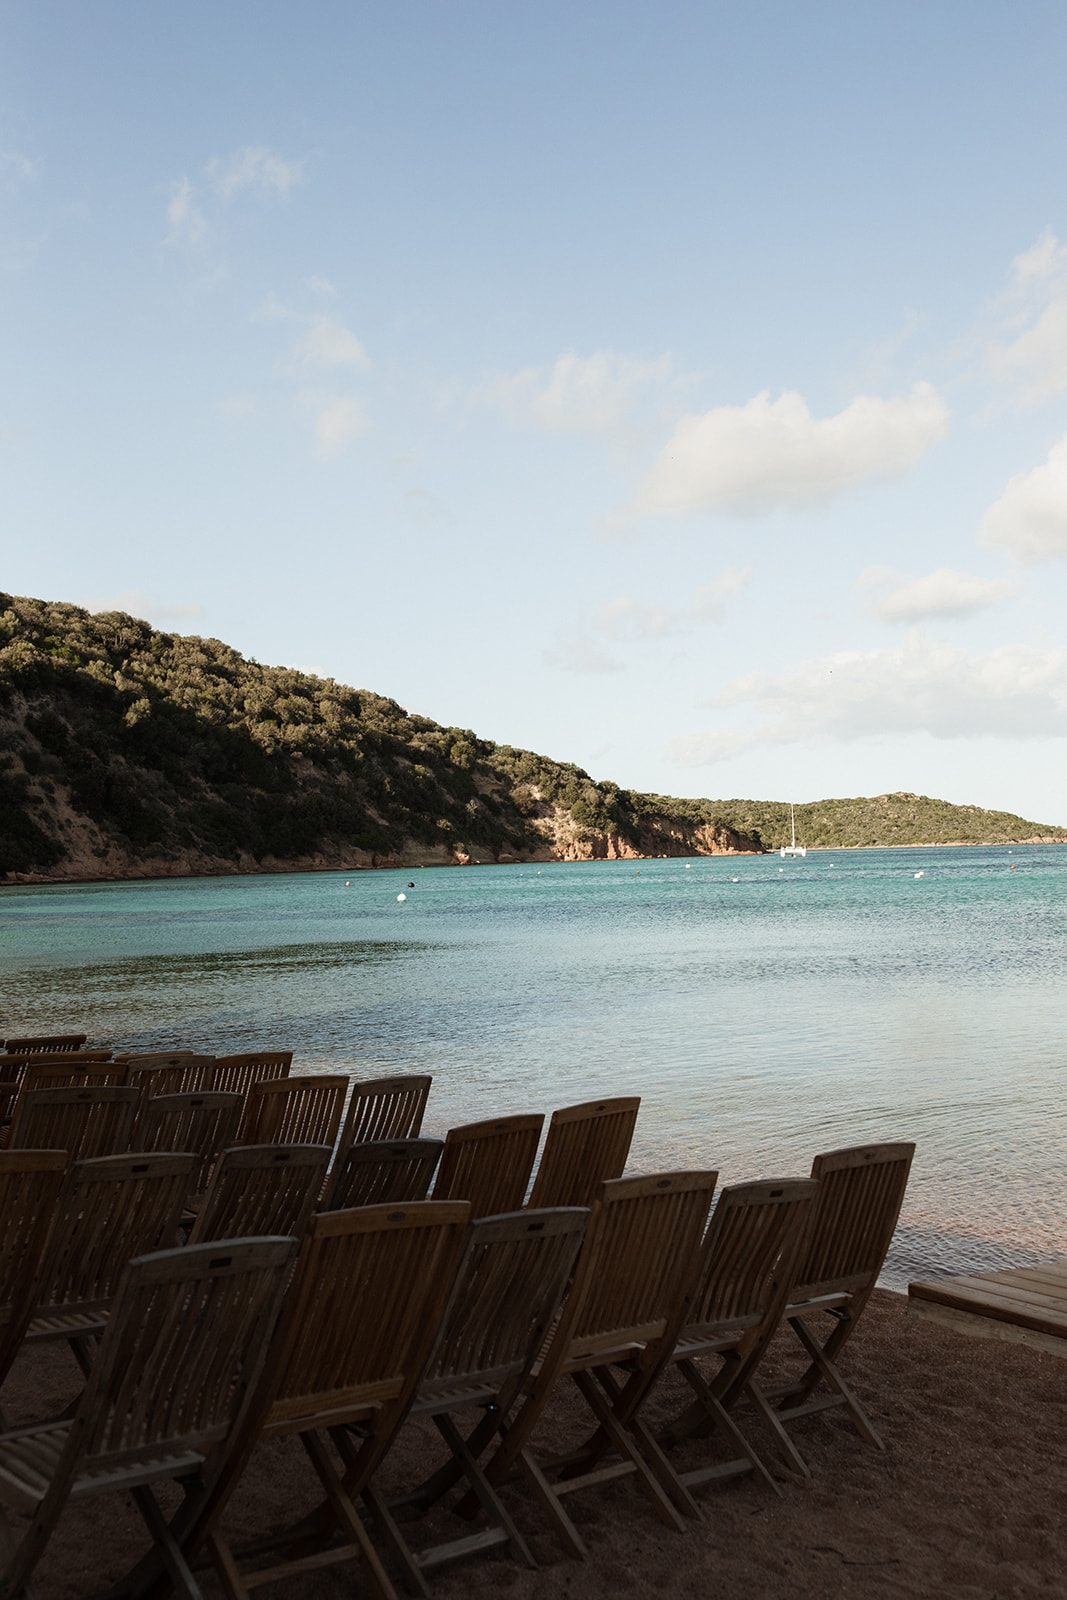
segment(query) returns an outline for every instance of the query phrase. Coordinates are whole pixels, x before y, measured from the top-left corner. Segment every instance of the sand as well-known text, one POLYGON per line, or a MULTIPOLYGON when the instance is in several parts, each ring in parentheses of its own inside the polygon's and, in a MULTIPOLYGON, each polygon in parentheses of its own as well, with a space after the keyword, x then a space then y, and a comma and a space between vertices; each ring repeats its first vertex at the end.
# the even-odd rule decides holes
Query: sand
MULTIPOLYGON (((813 1471, 810 1482, 791 1477, 765 1452, 784 1491, 780 1501, 750 1476, 699 1490, 703 1519, 682 1536, 662 1526, 632 1482, 619 1482, 571 1497, 567 1505, 591 1549, 588 1563, 567 1559, 521 1488, 506 1491, 541 1568, 533 1572, 496 1553, 438 1572, 432 1585, 442 1600, 507 1593, 509 1600, 610 1600, 649 1594, 673 1600, 812 1600, 817 1597, 948 1596, 979 1600, 1067 1594, 1067 1476, 1064 1471, 1067 1361, 1023 1347, 980 1341, 907 1318, 905 1298, 881 1290, 874 1298, 841 1364, 888 1443, 883 1454, 864 1444, 838 1413, 803 1420, 794 1434, 813 1471)), ((68 1600, 97 1593, 126 1570, 146 1545, 133 1504, 111 1495, 68 1510, 35 1579, 39 1600, 68 1600)), ((297 1441, 261 1447, 226 1518, 235 1539, 265 1531, 273 1518, 315 1503, 315 1482, 297 1441)), ((3 1392, 8 1426, 54 1413, 77 1390, 76 1370, 64 1348, 41 1349, 20 1358, 3 1392)), ((333 1600, 370 1593, 353 1567, 342 1567, 265 1591, 292 1600, 333 1600)), ((411 1427, 388 1460, 386 1487, 413 1484, 436 1447, 431 1431, 411 1427)), ((585 1420, 573 1391, 563 1392, 546 1423, 545 1444, 581 1437, 585 1420)), ((428 1530, 435 1538, 469 1530, 441 1512, 428 1530)), ((709 1458, 709 1444, 700 1441, 675 1454, 688 1465, 709 1458)), ((673 1384, 654 1409, 666 1417, 683 1396, 673 1384)), ((766 1437, 754 1419, 746 1428, 758 1448, 766 1437)), ((212 1573, 203 1574, 206 1595, 221 1593, 212 1573)))

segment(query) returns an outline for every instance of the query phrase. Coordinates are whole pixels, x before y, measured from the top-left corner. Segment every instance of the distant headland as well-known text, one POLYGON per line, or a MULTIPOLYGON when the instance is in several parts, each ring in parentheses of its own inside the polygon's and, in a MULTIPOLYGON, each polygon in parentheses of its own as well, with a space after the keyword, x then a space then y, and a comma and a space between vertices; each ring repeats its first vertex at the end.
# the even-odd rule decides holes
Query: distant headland
MULTIPOLYGON (((92 614, 76 606, 0 595, 0 882, 88 881, 257 872, 761 853, 789 841, 788 802, 670 798, 596 782, 582 769, 408 713, 392 700, 286 668, 260 666, 217 640, 168 634, 124 613, 92 614)), ((1043 826, 1015 816, 901 793, 867 798, 816 801, 796 807, 797 835, 809 848, 1067 841, 1067 829, 1043 826)))

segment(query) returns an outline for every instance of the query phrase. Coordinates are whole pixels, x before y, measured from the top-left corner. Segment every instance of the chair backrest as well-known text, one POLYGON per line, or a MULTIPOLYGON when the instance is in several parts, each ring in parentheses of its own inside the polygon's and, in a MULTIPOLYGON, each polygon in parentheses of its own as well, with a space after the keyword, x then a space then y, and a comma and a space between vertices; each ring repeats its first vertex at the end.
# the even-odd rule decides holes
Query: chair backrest
POLYGON ((0 1382, 7 1372, 32 1311, 35 1282, 41 1258, 48 1239, 68 1160, 65 1150, 0 1151, 0 1275, 0 1382))
POLYGON ((127 1150, 141 1095, 139 1089, 119 1086, 76 1086, 33 1090, 21 1096, 17 1107, 10 1140, 10 1148, 66 1149, 72 1161, 116 1154, 127 1150))
POLYGON ((339 1142, 339 1159, 352 1144, 418 1138, 432 1081, 431 1075, 413 1075, 377 1079, 354 1083, 339 1142))
POLYGON ((366 1205, 420 1201, 426 1198, 443 1146, 442 1140, 413 1138, 400 1140, 386 1140, 352 1145, 335 1163, 325 1190, 322 1209, 334 1210, 366 1205))
POLYGON ((288 1077, 291 1067, 293 1051, 261 1051, 216 1057, 213 1087, 219 1091, 234 1092, 247 1096, 254 1082, 288 1077))
POLYGON ((641 1368, 661 1362, 687 1309, 687 1300, 700 1266, 700 1250, 717 1177, 714 1171, 668 1173, 606 1181, 596 1202, 572 1286, 538 1382, 550 1381, 566 1359, 600 1353, 607 1359, 612 1351, 633 1352, 641 1368))
POLYGON ((332 1148, 336 1139, 349 1082, 348 1077, 340 1074, 317 1074, 255 1082, 249 1092, 241 1139, 245 1144, 329 1144, 332 1148))
POLYGON ((35 1060, 28 1062, 22 1074, 21 1087, 25 1093, 38 1088, 59 1087, 81 1084, 87 1086, 124 1085, 126 1069, 114 1061, 86 1062, 80 1056, 72 1052, 65 1061, 35 1060))
POLYGON ((22 1081, 28 1069, 46 1066, 64 1066, 71 1069, 103 1063, 113 1063, 112 1051, 105 1049, 88 1051, 42 1052, 0 1055, 0 1081, 22 1081))
POLYGON ((218 1161, 190 1235, 191 1244, 215 1238, 251 1236, 271 1231, 300 1238, 322 1190, 332 1150, 331 1146, 269 1145, 265 1146, 241 1146, 226 1150, 218 1161))
POLYGON ((518 1210, 523 1204, 544 1121, 543 1114, 504 1117, 463 1126, 448 1131, 441 1156, 433 1192, 433 1199, 469 1199, 475 1217, 518 1210))
POLYGON ((177 1239, 182 1212, 196 1172, 197 1162, 195 1155, 137 1153, 78 1161, 69 1170, 57 1203, 54 1226, 42 1263, 35 1297, 34 1318, 55 1317, 73 1312, 88 1313, 109 1308, 125 1266, 134 1255, 172 1247, 177 1239))
POLYGON ((640 1103, 640 1097, 624 1097, 586 1103, 559 1109, 552 1115, 529 1202, 529 1207, 591 1206, 603 1181, 620 1177, 626 1165, 640 1103))
POLYGON ((271 1397, 263 1428, 267 1434, 330 1426, 360 1414, 372 1415, 383 1452, 392 1419, 399 1423, 424 1366, 454 1280, 471 1208, 464 1202, 422 1202, 403 1207, 387 1205, 321 1213, 311 1218, 282 1316, 264 1387, 271 1397))
POLYGON ((810 1207, 818 1191, 818 1183, 810 1178, 756 1181, 722 1189, 706 1233, 700 1277, 687 1314, 683 1339, 724 1330, 762 1330, 771 1318, 776 1322, 791 1282, 796 1253, 807 1225, 810 1207))
POLYGON ((59 1034, 48 1036, 33 1036, 7 1039, 4 1043, 5 1052, 10 1055, 23 1055, 42 1052, 54 1053, 79 1050, 84 1045, 87 1035, 83 1034, 59 1034))
POLYGON ((199 1194, 206 1189, 212 1169, 222 1150, 234 1143, 244 1101, 240 1094, 208 1092, 156 1096, 145 1101, 136 1129, 138 1148, 147 1151, 192 1152, 200 1158, 192 1193, 199 1194))
POLYGON ((468 1229, 462 1259, 435 1344, 418 1390, 415 1407, 431 1410, 435 1401, 472 1387, 496 1389, 501 1410, 506 1411, 536 1359, 565 1294, 589 1219, 589 1208, 556 1208, 538 1211, 527 1210, 473 1221, 468 1229))
POLYGON ((837 1291, 864 1292, 874 1287, 890 1244, 902 1204, 915 1148, 914 1143, 887 1143, 848 1148, 816 1156, 811 1175, 820 1185, 796 1268, 795 1284, 790 1297, 794 1302, 837 1291))
POLYGON ((296 1245, 288 1238, 258 1238, 164 1251, 129 1261, 117 1290, 113 1308, 53 1482, 70 1480, 76 1471, 98 1477, 112 1476, 120 1487, 124 1473, 139 1482, 153 1461, 165 1464, 184 1454, 201 1460, 230 1435, 250 1397, 273 1331, 296 1245))
POLYGON ((125 1062, 127 1084, 143 1090, 147 1097, 207 1091, 213 1087, 213 1072, 215 1061, 214 1056, 180 1053, 172 1055, 130 1059, 125 1062))

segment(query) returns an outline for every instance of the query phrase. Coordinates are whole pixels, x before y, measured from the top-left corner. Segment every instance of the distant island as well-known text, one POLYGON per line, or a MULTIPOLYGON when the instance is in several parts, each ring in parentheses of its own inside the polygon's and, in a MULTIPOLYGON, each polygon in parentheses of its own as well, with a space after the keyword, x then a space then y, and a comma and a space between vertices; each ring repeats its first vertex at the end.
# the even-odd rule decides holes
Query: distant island
MULTIPOLYGON (((286 668, 262 666, 216 640, 165 633, 125 613, 92 614, 77 606, 0 595, 0 882, 93 880, 322 869, 762 853, 789 841, 788 802, 670 798, 594 781, 583 769, 412 715, 390 699, 286 668)), ((900 793, 868 798, 827 800, 796 806, 798 838, 810 847, 1067 841, 1067 831, 1014 816, 900 793)))

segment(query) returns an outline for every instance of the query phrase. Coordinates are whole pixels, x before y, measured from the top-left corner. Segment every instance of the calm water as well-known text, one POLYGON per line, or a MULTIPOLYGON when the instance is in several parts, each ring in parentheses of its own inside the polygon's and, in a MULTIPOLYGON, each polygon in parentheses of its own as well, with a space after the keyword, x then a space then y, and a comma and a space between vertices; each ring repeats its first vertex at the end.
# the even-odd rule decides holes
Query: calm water
POLYGON ((511 867, 311 875, 0 890, 0 1033, 85 1028, 94 1039, 136 1049, 182 1043, 215 1052, 291 1046, 302 1069, 342 1069, 366 1076, 408 1069, 434 1073, 427 1132, 502 1112, 544 1110, 611 1092, 643 1096, 632 1168, 716 1165, 727 1180, 807 1171, 815 1151, 870 1139, 915 1139, 919 1153, 886 1281, 899 1285, 918 1272, 1023 1263, 1067 1248, 1067 848, 1033 848, 823 852, 784 867, 777 857, 511 867))

